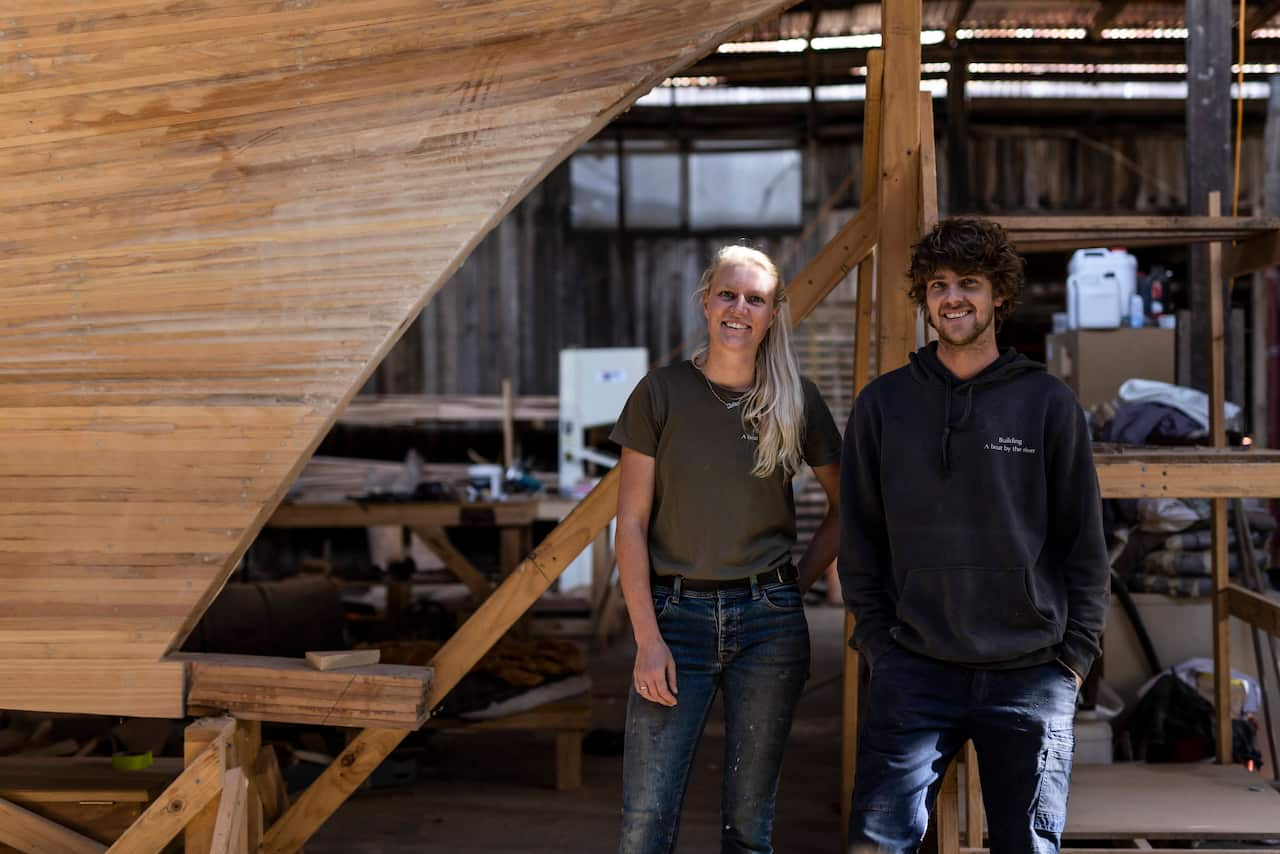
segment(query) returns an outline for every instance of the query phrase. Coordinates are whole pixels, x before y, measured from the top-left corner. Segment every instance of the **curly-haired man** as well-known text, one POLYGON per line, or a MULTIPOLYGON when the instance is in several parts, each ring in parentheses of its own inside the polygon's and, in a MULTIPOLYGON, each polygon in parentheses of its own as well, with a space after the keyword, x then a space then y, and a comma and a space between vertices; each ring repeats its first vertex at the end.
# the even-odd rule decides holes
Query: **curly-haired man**
POLYGON ((996 345, 996 327, 1015 307, 1023 285, 1023 264, 1001 227, 984 219, 956 217, 939 222, 913 249, 909 294, 939 338, 913 354, 909 365, 879 377, 858 396, 846 433, 841 479, 842 539, 838 568, 846 601, 857 620, 853 643, 872 666, 867 711, 861 733, 849 833, 851 850, 914 851, 922 840, 942 773, 966 740, 972 739, 977 750, 993 854, 1057 851, 1065 819, 1077 691, 1097 655, 1109 597, 1099 494, 1086 422, 1072 392, 1037 363, 996 345))

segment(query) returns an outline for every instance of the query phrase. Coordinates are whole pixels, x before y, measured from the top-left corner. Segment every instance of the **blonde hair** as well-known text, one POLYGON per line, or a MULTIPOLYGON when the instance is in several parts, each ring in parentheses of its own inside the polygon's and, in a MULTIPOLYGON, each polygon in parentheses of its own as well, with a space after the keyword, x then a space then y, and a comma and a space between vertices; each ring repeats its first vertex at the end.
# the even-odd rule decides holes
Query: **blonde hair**
MULTIPOLYGON (((707 298, 716 275, 722 267, 752 264, 763 269, 775 283, 773 303, 776 314, 756 354, 752 386, 745 394, 741 408, 744 425, 759 437, 752 472, 755 477, 767 478, 780 468, 788 477, 801 467, 804 432, 804 396, 796 357, 790 342, 791 316, 785 286, 773 261, 764 252, 745 246, 734 244, 722 247, 701 277, 695 295, 700 301, 707 298)), ((694 352, 693 363, 701 368, 711 347, 706 341, 694 352)))

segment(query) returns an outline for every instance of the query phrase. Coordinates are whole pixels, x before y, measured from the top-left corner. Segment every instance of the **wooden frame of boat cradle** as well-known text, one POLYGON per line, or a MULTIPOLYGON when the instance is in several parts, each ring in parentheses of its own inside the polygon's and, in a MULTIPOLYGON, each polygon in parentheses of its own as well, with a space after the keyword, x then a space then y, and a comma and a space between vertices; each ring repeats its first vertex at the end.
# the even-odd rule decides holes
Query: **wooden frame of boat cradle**
MULTIPOLYGON (((26 48, 34 63, 72 43, 104 51, 99 58, 117 72, 124 68, 128 85, 97 101, 87 79, 57 94, 40 90, 49 84, 37 74, 15 82, 5 97, 14 103, 5 144, 21 153, 24 145, 33 147, 31 158, 14 157, 5 168, 13 170, 10 193, 22 193, 23 177, 35 174, 39 163, 54 171, 40 192, 55 195, 65 168, 92 197, 122 192, 119 217, 101 216, 55 200, 59 208, 34 208, 4 220, 6 235, 26 253, 14 273, 56 285, 33 285, 24 310, 33 311, 50 301, 69 319, 73 342, 98 341, 114 361, 104 368, 92 360, 85 378, 68 381, 56 370, 46 370, 22 387, 9 390, 0 431, 12 458, 36 457, 48 438, 73 454, 65 467, 56 460, 43 462, 49 477, 25 480, 27 490, 37 489, 42 501, 53 502, 64 492, 77 496, 89 464, 108 503, 130 500, 138 472, 149 489, 165 488, 168 502, 180 494, 185 482, 170 471, 164 452, 176 453, 183 469, 200 482, 185 487, 213 495, 226 468, 228 504, 241 509, 225 515, 226 536, 220 539, 199 531, 173 533, 164 522, 135 534, 121 559, 112 554, 114 528, 71 525, 50 541, 34 530, 27 551, 50 559, 50 578, 70 578, 82 585, 79 566, 93 567, 100 580, 153 576, 131 568, 131 553, 178 551, 167 542, 189 536, 187 551, 208 552, 212 575, 193 565, 155 576, 156 591, 144 594, 143 588, 122 586, 108 603, 108 613, 127 614, 130 608, 144 609, 167 589, 159 579, 187 575, 198 580, 177 633, 165 626, 150 643, 173 651, 207 606, 332 421, 429 296, 414 281, 398 288, 368 272, 380 290, 367 289, 350 298, 362 279, 349 274, 332 281, 325 264, 346 264, 353 253, 404 272, 415 262, 412 243, 382 236, 388 226, 376 219, 328 218, 323 204, 305 193, 321 195, 331 189, 325 182, 326 169, 343 176, 344 162, 332 158, 323 169, 303 168, 280 185, 296 196, 270 203, 259 195, 265 186, 244 162, 303 125, 286 128, 290 118, 279 112, 257 130, 250 124, 236 147, 227 147, 216 134, 217 121, 236 121, 252 112, 246 101, 235 100, 240 82, 178 106, 146 104, 152 92, 127 88, 152 84, 174 59, 148 65, 146 51, 106 54, 116 33, 97 35, 90 26, 54 29, 50 21, 27 19, 24 12, 14 24, 27 35, 26 48), (170 299, 176 312, 168 323, 180 334, 198 334, 213 321, 184 319, 192 302, 216 303, 239 274, 224 280, 222 265, 258 264, 254 269, 274 272, 288 261, 284 255, 271 256, 275 245, 294 247, 298 252, 330 252, 335 241, 351 247, 338 255, 313 255, 300 265, 302 288, 338 317, 367 300, 364 319, 377 318, 368 328, 348 322, 309 350, 289 342, 317 340, 315 333, 292 335, 289 314, 272 315, 264 306, 286 306, 300 285, 273 279, 271 295, 254 295, 258 312, 236 320, 242 330, 262 329, 273 336, 260 343, 252 336, 234 343, 234 354, 212 342, 205 357, 192 361, 180 343, 170 344, 165 325, 145 318, 144 309, 163 312, 170 299), (219 149, 229 171, 215 173, 207 185, 182 185, 214 188, 205 212, 219 228, 197 227, 195 218, 175 224, 165 206, 141 208, 128 204, 133 188, 187 169, 193 182, 209 151, 219 149), (307 391, 264 407, 262 399, 235 392, 238 373, 213 369, 232 357, 227 365, 250 365, 255 358, 269 359, 264 369, 238 368, 259 380, 261 388, 277 388, 281 370, 307 391), (189 157, 152 169, 129 153, 155 139, 155 131, 170 134, 162 142, 189 157), (92 291, 79 288, 74 282, 94 281, 113 294, 111 323, 120 315, 137 314, 131 325, 108 325, 107 335, 83 318, 107 317, 92 291), (159 299, 144 287, 129 291, 135 276, 145 274, 157 278, 191 276, 187 291, 159 299), (258 216, 284 209, 269 234, 238 230, 243 216, 258 216), (219 195, 230 181, 241 181, 242 195, 228 201, 219 195), (296 361, 283 369, 267 357, 286 349, 296 361), (99 127, 128 138, 106 147, 99 127), (338 349, 353 367, 323 361, 338 349), (78 99, 78 112, 63 110, 59 97, 78 99), (239 241, 247 241, 252 250, 247 256, 236 248, 239 241), (214 124, 199 126, 181 110, 214 124), (110 103, 110 112, 97 113, 99 103, 110 103), (140 376, 149 386, 128 384, 140 376), (242 457, 229 456, 224 447, 235 449, 242 457), (383 291, 393 292, 394 299, 381 299, 383 291), (211 377, 195 383, 188 376, 211 377), (168 445, 159 437, 176 436, 168 445)), ((11 708, 177 717, 190 712, 226 712, 223 716, 201 718, 187 728, 186 769, 109 849, 116 852, 157 851, 185 829, 187 851, 297 851, 405 736, 424 722, 434 706, 547 589, 583 547, 597 537, 616 513, 618 477, 613 471, 518 566, 437 654, 428 669, 374 665, 342 671, 302 671, 295 661, 249 657, 165 655, 148 660, 150 646, 137 641, 105 647, 94 657, 80 657, 60 638, 45 657, 13 655, 0 662, 0 694, 11 708), (285 808, 270 753, 259 750, 258 720, 316 722, 365 728, 293 804, 285 808), (266 828, 266 819, 279 810, 274 822, 266 828)), ((843 277, 858 267, 860 285, 873 281, 866 261, 878 243, 879 325, 875 336, 881 371, 902 363, 916 340, 916 319, 900 288, 910 244, 937 213, 930 102, 919 94, 920 0, 885 4, 883 68, 878 123, 868 100, 868 142, 880 156, 863 164, 864 174, 876 176, 864 188, 861 210, 790 284, 794 320, 799 323, 843 277)), ((628 44, 647 46, 643 58, 608 44, 609 55, 624 54, 635 65, 618 74, 626 80, 593 86, 571 79, 565 89, 540 102, 551 111, 540 115, 532 102, 546 94, 533 90, 514 96, 519 108, 498 111, 508 120, 526 113, 532 123, 548 115, 536 134, 524 130, 518 135, 537 151, 522 160, 509 151, 503 161, 508 172, 471 174, 473 199, 488 186, 480 211, 451 220, 444 213, 408 223, 417 240, 425 227, 430 235, 466 235, 430 257, 431 282, 438 284, 454 270, 477 241, 549 169, 654 83, 705 53, 745 23, 786 6, 779 2, 713 2, 699 6, 700 19, 679 16, 689 13, 678 4, 661 6, 653 27, 634 22, 644 34, 628 44), (582 118, 577 123, 559 118, 571 113, 582 118)), ((1228 494, 1265 494, 1280 473, 1278 455, 1228 451, 1217 440, 1218 449, 1188 461, 1133 453, 1117 459, 1099 458, 1099 473, 1105 495, 1185 494, 1215 497, 1215 659, 1226 662, 1225 622, 1233 614, 1275 633, 1280 626, 1280 608, 1226 581, 1223 501, 1228 494)), ((317 66, 331 84, 345 71, 367 100, 352 100, 353 133, 386 107, 379 86, 393 97, 396 81, 411 72, 414 80, 430 79, 432 73, 458 76, 462 88, 452 88, 449 103, 461 93, 468 106, 451 114, 448 146, 491 146, 499 134, 469 120, 467 110, 482 111, 502 76, 497 53, 471 68, 450 55, 431 68, 395 65, 404 58, 378 58, 366 68, 357 57, 343 65, 317 66)), ((1219 240, 1244 233, 1251 234, 1231 256, 1233 273, 1280 260, 1280 245, 1273 222, 1219 218, 1141 218, 1100 220, 1137 241, 1219 240)), ((438 50, 449 52, 450 28, 426 32, 393 0, 372 0, 364 5, 287 11, 310 26, 312 35, 334 25, 348 32, 355 28, 349 18, 364 14, 363 24, 377 29, 379 41, 422 49, 432 39, 444 39, 438 50), (403 23, 413 34, 397 35, 394 23, 403 23)), ((248 34, 265 29, 248 14, 234 21, 199 22, 199 35, 225 40, 188 53, 206 63, 221 58, 226 73, 252 74, 261 60, 247 42, 248 34), (255 26, 239 36, 236 27, 255 26)), ((101 851, 106 846, 6 802, 3 842, 30 850, 42 845, 68 851, 101 851)), ((1023 248, 1085 246, 1098 242, 1098 231, 1081 238, 1077 228, 1094 228, 1098 222, 1064 224, 1052 217, 1007 221, 1023 248)), ((332 86, 288 88, 287 81, 278 88, 300 110, 321 110, 341 103, 332 86)), ((868 375, 871 337, 870 287, 859 287, 858 376, 868 375)), ((955 795, 940 800, 939 819, 945 851, 958 848, 959 830, 955 795)), ((459 162, 424 139, 417 149, 424 170, 442 161, 451 175, 459 162)), ((386 175, 399 191, 402 172, 383 164, 379 173, 363 162, 356 172, 370 185, 386 175)), ((592 63, 607 62, 591 38, 576 41, 589 52, 571 73, 589 73, 592 63)), ((80 604, 62 609, 61 623, 95 633, 80 604)), ((194 36, 198 30, 163 19, 156 30, 162 40, 194 36)), ((1216 408, 1222 408, 1220 315, 1214 340, 1217 367, 1213 398, 1216 408)), ((320 163, 319 140, 303 135, 294 142, 300 151, 320 163)), ((576 17, 564 21, 564 28, 588 28, 596 22, 576 3, 576 17)), ((164 520, 174 511, 138 503, 140 517, 164 520)), ((856 678, 847 681, 846 719, 851 725, 856 704, 856 678)), ((851 778, 853 731, 850 727, 845 740, 846 789, 851 778)), ((978 846, 981 831, 971 807, 968 844, 978 846)), ((269 76, 254 85, 277 86, 281 79, 269 76)), ((0 598, 16 596, 0 580, 0 598)), ((1220 676, 1216 695, 1225 697, 1226 681, 1220 676)), ((318 57, 327 48, 323 41, 312 43, 318 57)), ((306 128, 328 129, 307 117, 306 128)), ((857 660, 852 654, 846 670, 856 672, 857 660)), ((93 76, 102 76, 108 66, 98 64, 93 76)), ((96 641, 102 645, 116 635, 107 633, 96 641)), ((21 579, 23 564, 10 559, 21 579)), ((8 464, 21 475, 23 461, 8 464)), ((157 492, 137 492, 139 502, 157 492)), ((18 210, 13 201, 0 212, 18 210)), ((203 14, 179 10, 162 14, 203 14)))

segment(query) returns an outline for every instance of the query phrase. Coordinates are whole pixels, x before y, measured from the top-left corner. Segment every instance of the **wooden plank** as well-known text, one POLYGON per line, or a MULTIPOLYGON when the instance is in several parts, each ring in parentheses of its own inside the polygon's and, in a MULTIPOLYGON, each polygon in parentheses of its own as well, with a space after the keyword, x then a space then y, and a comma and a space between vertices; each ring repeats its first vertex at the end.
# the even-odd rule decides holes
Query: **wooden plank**
POLYGON ((226 770, 223 780, 222 794, 217 811, 216 820, 211 846, 211 854, 247 854, 248 848, 247 829, 249 780, 240 768, 226 770))
POLYGON ((1274 636, 1280 637, 1280 603, 1263 595, 1250 590, 1236 583, 1230 583, 1227 587, 1228 608, 1231 616, 1241 619, 1274 636))
POLYGON ((309 651, 305 653, 305 659, 308 665, 314 669, 322 671, 326 671, 378 664, 380 660, 380 649, 359 649, 357 650, 320 651, 309 651))
POLYGON ((0 799, 0 843, 11 846, 24 854, 101 854, 106 851, 106 846, 21 807, 7 800, 0 799))
POLYGON ((919 237, 920 125, 919 105, 921 48, 921 0, 904 0, 882 5, 882 28, 885 56, 880 156, 881 174, 877 192, 880 217, 877 261, 880 320, 879 340, 880 374, 904 364, 916 345, 916 312, 906 295, 910 249, 919 237))
POLYGON ((1179 497, 1215 498, 1240 497, 1272 498, 1280 489, 1280 462, 1217 462, 1147 463, 1136 461, 1100 461, 1095 458, 1102 498, 1179 497))
POLYGON ((409 528, 444 563, 445 567, 477 597, 481 600, 488 595, 492 588, 492 584, 460 551, 455 548, 442 527, 437 525, 414 525, 409 528))
POLYGON ((932 97, 931 93, 922 91, 919 95, 920 123, 920 215, 919 232, 923 234, 933 227, 938 218, 938 193, 932 97))
POLYGON ((1107 765, 1076 764, 1071 772, 1070 803, 1063 840, 1149 839, 1246 840, 1270 839, 1280 835, 1280 794, 1261 783, 1260 776, 1239 766, 1196 763, 1149 764, 1124 762, 1107 765))
POLYGON ((301 659, 248 656, 181 653, 170 657, 185 662, 192 670, 187 704, 193 713, 226 712, 245 720, 358 727, 379 724, 415 729, 427 718, 426 699, 432 679, 431 668, 384 664, 369 665, 328 672, 314 670, 301 659))
MULTIPOLYGON (((861 656, 851 645, 855 623, 852 613, 845 609, 842 684, 841 828, 842 838, 847 835, 858 749, 858 717, 863 664, 861 656)), ((868 52, 868 71, 863 132, 861 205, 864 210, 876 206, 876 191, 880 178, 880 158, 884 57, 882 49, 868 52)), ((876 273, 875 260, 872 256, 859 265, 856 296, 855 353, 852 383, 854 400, 870 380, 872 345, 879 335, 872 322, 875 303, 876 273)))
MULTIPOLYGON (((189 766, 204 754, 211 744, 220 739, 225 743, 233 743, 236 725, 233 718, 223 716, 198 719, 184 729, 184 763, 189 766)), ((212 849, 214 831, 218 816, 218 802, 211 800, 204 809, 195 814, 183 829, 184 854, 208 854, 212 849)))
MULTIPOLYGON (((881 91, 883 76, 883 51, 875 50, 868 53, 867 93, 864 109, 864 127, 861 171, 861 209, 869 209, 876 205, 875 189, 879 178, 879 153, 882 100, 881 91)), ((858 267, 853 388, 855 396, 869 378, 873 337, 872 320, 874 305, 875 271, 874 256, 868 256, 858 267)))
POLYGON ((268 523, 273 528, 372 527, 386 525, 399 525, 408 527, 477 525, 512 526, 531 524, 537 512, 536 501, 509 501, 468 504, 413 502, 361 503, 346 501, 331 503, 294 502, 281 504, 272 515, 268 523))
POLYGON ((965 789, 966 815, 965 820, 965 845, 972 847, 981 847, 983 842, 984 810, 980 775, 976 750, 972 741, 968 741, 964 747, 965 789))
POLYGON ((185 715, 184 692, 185 669, 182 663, 86 659, 74 660, 40 659, 30 660, 0 659, 0 705, 9 709, 51 712, 76 712, 92 709, 101 714, 138 717, 179 718, 185 715))
POLYGON ((848 221, 818 255, 814 257, 788 285, 788 298, 794 323, 808 315, 841 280, 870 255, 876 244, 878 214, 874 203, 867 203, 848 221))
POLYGON ((300 849, 311 836, 408 734, 408 730, 368 729, 361 732, 311 786, 306 789, 275 823, 264 833, 260 854, 292 854, 300 849))
POLYGON ((503 451, 503 465, 508 469, 516 464, 514 440, 514 405, 512 391, 512 384, 510 378, 504 378, 501 383, 503 451))
MULTIPOLYGON (((1230 707, 1230 669, 1229 628, 1230 610, 1226 595, 1229 583, 1228 562, 1228 506, 1226 498, 1213 498, 1211 511, 1212 559, 1214 587, 1213 608, 1213 652, 1215 673, 1214 686, 1217 746, 1217 759, 1220 764, 1230 764, 1232 755, 1232 741, 1230 707)), ((1222 244, 1213 242, 1208 249, 1209 362, 1210 374, 1209 393, 1210 439, 1214 448, 1226 447, 1225 422, 1225 358, 1222 244)), ((1221 196, 1217 191, 1209 193, 1208 214, 1215 216, 1221 213, 1221 196)))
MULTIPOLYGON (((337 420, 341 424, 355 426, 405 426, 446 422, 502 421, 507 418, 507 404, 503 396, 425 395, 360 395, 353 399, 337 420)), ((558 395, 520 396, 512 395, 510 403, 510 419, 515 422, 556 422, 559 417, 558 395)))
POLYGON ((212 742, 144 812, 139 818, 108 850, 108 854, 152 854, 162 849, 197 815, 218 796, 222 789, 227 742, 225 737, 220 736, 212 742))
POLYGON ((958 810, 959 800, 957 763, 953 760, 945 770, 937 798, 935 814, 939 854, 960 854, 960 834, 961 830, 958 810))
POLYGON ((267 746, 258 753, 251 770, 251 777, 259 795, 266 818, 275 820, 289 805, 289 797, 278 762, 274 746, 267 746))

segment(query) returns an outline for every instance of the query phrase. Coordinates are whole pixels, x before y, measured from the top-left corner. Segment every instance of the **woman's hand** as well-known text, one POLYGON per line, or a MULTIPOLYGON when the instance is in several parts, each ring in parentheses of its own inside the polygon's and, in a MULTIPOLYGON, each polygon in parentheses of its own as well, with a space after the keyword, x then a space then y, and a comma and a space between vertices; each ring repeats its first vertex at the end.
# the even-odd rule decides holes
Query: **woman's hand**
POLYGON ((669 707, 674 707, 677 703, 677 678, 675 662, 666 643, 661 638, 638 646, 633 672, 633 679, 635 688, 641 698, 669 707))

